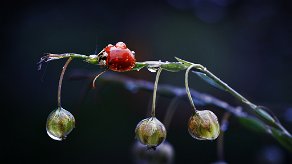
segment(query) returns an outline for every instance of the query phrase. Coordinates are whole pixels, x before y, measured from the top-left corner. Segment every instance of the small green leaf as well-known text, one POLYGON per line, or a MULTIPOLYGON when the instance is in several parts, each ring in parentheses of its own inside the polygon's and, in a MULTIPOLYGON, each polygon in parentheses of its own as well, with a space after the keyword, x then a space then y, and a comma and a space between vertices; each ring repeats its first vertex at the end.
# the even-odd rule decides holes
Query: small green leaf
POLYGON ((217 83, 212 79, 205 74, 206 73, 197 72, 193 71, 193 73, 197 74, 198 76, 211 85, 224 91, 226 90, 222 87, 222 86, 217 83))
MULTIPOLYGON (((215 87, 225 91, 225 89, 212 79, 209 77, 204 73, 192 71, 195 73, 205 81, 211 85, 215 87)), ((189 62, 176 57, 175 58, 175 59, 182 63, 185 67, 191 67, 189 66, 194 65, 194 63, 189 62)))
POLYGON ((241 125, 242 125, 247 128, 256 132, 263 133, 265 133, 267 129, 264 123, 263 123, 259 120, 257 118, 245 116, 243 117, 238 117, 238 119, 241 125))
POLYGON ((138 71, 148 65, 149 64, 147 64, 143 62, 136 62, 135 65, 134 69, 133 67, 131 71, 138 71))
POLYGON ((187 67, 188 67, 194 64, 194 63, 189 62, 184 60, 177 57, 175 57, 176 60, 180 62, 187 67))
POLYGON ((187 69, 187 67, 181 63, 179 62, 167 62, 169 63, 162 64, 161 67, 162 68, 165 70, 172 72, 176 72, 181 71, 187 69))

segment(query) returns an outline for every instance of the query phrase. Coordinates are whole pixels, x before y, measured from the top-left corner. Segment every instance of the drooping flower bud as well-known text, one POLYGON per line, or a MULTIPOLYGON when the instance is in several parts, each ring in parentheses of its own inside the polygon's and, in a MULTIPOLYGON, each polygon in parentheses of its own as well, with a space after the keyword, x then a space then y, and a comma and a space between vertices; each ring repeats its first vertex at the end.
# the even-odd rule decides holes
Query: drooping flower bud
POLYGON ((143 120, 139 122, 135 130, 136 136, 136 137, 142 144, 146 145, 150 148, 154 148, 163 142, 166 138, 166 130, 163 124, 155 117, 152 117, 144 119, 143 120))
POLYGON ((47 133, 52 139, 61 141, 61 140, 65 139, 68 134, 72 131, 75 126, 75 119, 73 115, 68 111, 60 107, 61 108, 59 108, 55 110, 50 113, 47 119, 46 127, 47 133))
POLYGON ((212 112, 208 110, 204 110, 202 111, 198 111, 189 119, 188 126, 188 130, 191 136, 196 139, 201 140, 213 140, 217 138, 220 132, 220 126, 218 122, 217 116, 212 112))

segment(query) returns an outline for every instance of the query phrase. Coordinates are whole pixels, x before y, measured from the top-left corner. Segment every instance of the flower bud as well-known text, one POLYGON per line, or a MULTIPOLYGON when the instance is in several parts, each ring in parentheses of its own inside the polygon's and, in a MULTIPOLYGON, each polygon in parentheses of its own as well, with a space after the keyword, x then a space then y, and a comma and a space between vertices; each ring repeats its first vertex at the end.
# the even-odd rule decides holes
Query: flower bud
POLYGON ((188 130, 191 136, 196 139, 201 140, 213 140, 217 138, 220 132, 220 128, 217 117, 214 113, 208 110, 204 110, 202 111, 198 111, 189 119, 188 126, 188 130))
POLYGON ((154 148, 163 142, 166 138, 166 130, 163 124, 155 117, 152 117, 144 119, 143 120, 139 122, 135 130, 136 136, 136 137, 142 144, 146 145, 150 148, 154 148))
POLYGON ((62 140, 66 138, 66 137, 72 130, 75 126, 75 121, 74 117, 71 113, 61 107, 55 110, 50 113, 47 119, 46 127, 47 133, 52 139, 61 141, 62 140))

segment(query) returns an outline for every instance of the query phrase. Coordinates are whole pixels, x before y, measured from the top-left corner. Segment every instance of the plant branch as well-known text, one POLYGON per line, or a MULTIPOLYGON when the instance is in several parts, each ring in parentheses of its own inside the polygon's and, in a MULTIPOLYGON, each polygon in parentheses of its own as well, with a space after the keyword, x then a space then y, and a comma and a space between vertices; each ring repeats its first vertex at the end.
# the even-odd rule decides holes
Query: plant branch
MULTIPOLYGON (((253 118, 249 117, 245 121, 256 124, 261 127, 265 127, 265 131, 272 135, 275 138, 283 145, 291 151, 292 151, 292 139, 291 135, 281 124, 276 117, 276 116, 268 112, 264 107, 255 105, 233 89, 208 70, 207 68, 199 64, 195 64, 178 58, 175 59, 179 62, 168 62, 154 61, 136 62, 135 67, 130 71, 138 71, 146 66, 150 70, 156 70, 159 68, 172 72, 178 72, 186 69, 193 65, 195 70, 191 72, 194 72, 206 81, 213 86, 217 87, 226 91, 232 95, 246 105, 249 106, 253 113, 258 119, 253 118)), ((97 55, 91 55, 89 56, 71 53, 67 53, 63 54, 49 54, 41 58, 40 62, 38 63, 40 67, 42 63, 57 59, 68 58, 76 58, 81 59, 88 63, 98 65, 98 60, 97 55)), ((221 106, 225 106, 224 109, 228 109, 232 113, 241 118, 245 118, 245 115, 240 115, 245 112, 239 112, 236 110, 226 107, 227 103, 219 104, 223 102, 215 99, 215 104, 221 106)), ((177 91, 173 92, 173 88, 171 85, 166 87, 161 87, 157 90, 161 93, 165 93, 177 95, 177 91)), ((138 88, 143 88, 141 83, 139 80, 138 85, 133 85, 138 88)), ((152 88, 146 88, 151 90, 152 88)), ((181 95, 184 93, 178 93, 181 95)), ((195 98, 197 96, 193 95, 195 98)))

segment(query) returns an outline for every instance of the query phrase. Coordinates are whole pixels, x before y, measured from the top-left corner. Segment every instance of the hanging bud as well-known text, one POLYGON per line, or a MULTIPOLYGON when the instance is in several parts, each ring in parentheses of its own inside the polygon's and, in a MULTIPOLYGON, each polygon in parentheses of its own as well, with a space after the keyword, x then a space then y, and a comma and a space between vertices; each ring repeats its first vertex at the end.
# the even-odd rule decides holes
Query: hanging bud
POLYGON ((201 140, 213 140, 217 138, 220 132, 220 128, 217 117, 214 113, 208 110, 204 110, 202 111, 198 111, 189 119, 188 126, 188 130, 191 136, 196 139, 201 140))
POLYGON ((57 109, 50 113, 47 119, 46 127, 47 133, 52 139, 61 141, 62 140, 66 138, 66 137, 72 130, 75 126, 75 120, 73 115, 68 111, 60 107, 60 108, 57 109))
POLYGON ((152 117, 144 119, 143 120, 139 122, 135 130, 136 136, 136 137, 142 144, 146 145, 150 148, 154 148, 163 142, 166 138, 166 130, 163 124, 155 117, 152 117))

